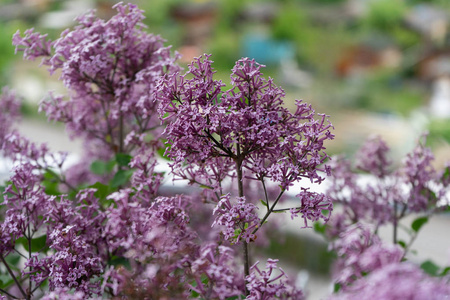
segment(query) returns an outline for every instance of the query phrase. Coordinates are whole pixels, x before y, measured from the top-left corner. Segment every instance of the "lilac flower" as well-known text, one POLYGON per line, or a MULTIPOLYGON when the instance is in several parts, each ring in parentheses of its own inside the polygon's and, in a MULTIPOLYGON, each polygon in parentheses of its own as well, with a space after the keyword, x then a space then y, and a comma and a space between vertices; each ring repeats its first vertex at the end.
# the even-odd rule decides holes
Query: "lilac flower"
POLYGON ((300 101, 296 101, 297 111, 292 113, 282 106, 283 90, 275 86, 272 79, 264 79, 260 70, 262 66, 251 60, 245 58, 238 61, 232 71, 231 80, 232 88, 224 92, 220 90, 225 86, 221 81, 213 80, 212 62, 208 56, 195 60, 189 67, 189 72, 182 76, 176 75, 165 76, 160 82, 158 88, 158 98, 161 103, 159 109, 161 119, 170 121, 164 132, 170 146, 166 151, 166 155, 173 160, 172 169, 179 177, 210 186, 208 179, 213 179, 213 188, 220 189, 219 184, 226 176, 232 176, 236 163, 242 164, 243 169, 247 169, 253 174, 252 178, 259 179, 267 177, 280 184, 286 190, 293 182, 305 177, 313 181, 321 182, 322 178, 317 172, 319 165, 328 157, 323 151, 324 141, 334 138, 330 132, 331 124, 327 123, 325 115, 318 115, 318 120, 315 119, 315 112, 310 106, 300 101), (214 168, 218 168, 221 172, 216 172, 214 168), (193 77, 187 80, 189 74, 193 77))
POLYGON ((102 267, 100 258, 94 254, 93 245, 89 244, 80 236, 76 234, 77 226, 68 226, 62 229, 54 229, 48 237, 49 247, 55 251, 55 253, 38 260, 36 255, 27 261, 27 266, 31 268, 34 272, 38 271, 37 275, 31 277, 38 284, 46 277, 49 281, 50 290, 61 288, 68 288, 83 292, 87 296, 94 294, 100 295, 100 289, 99 282, 91 281, 102 273, 102 267))
POLYGON ((293 219, 298 216, 299 213, 301 213, 304 220, 305 226, 303 227, 308 227, 307 219, 313 222, 323 219, 324 223, 329 220, 333 206, 330 198, 323 194, 314 193, 309 191, 309 189, 302 188, 302 192, 296 196, 300 198, 301 203, 301 207, 290 208, 291 218, 293 219), (328 211, 327 215, 324 214, 324 210, 328 211))
POLYGON ((43 188, 39 184, 40 177, 33 173, 33 167, 29 164, 23 164, 16 167, 13 175, 10 179, 11 184, 6 187, 3 197, 3 201, 2 205, 6 208, 6 213, 4 221, 0 224, 1 232, 0 249, 3 256, 14 248, 15 240, 23 235, 28 239, 32 239, 34 234, 38 232, 43 224, 41 217, 46 211, 46 203, 49 196, 45 194, 43 188))
POLYGON ((389 148, 383 140, 378 136, 373 136, 368 139, 358 152, 355 157, 356 163, 356 168, 372 174, 378 177, 382 178, 387 175, 391 173, 390 167, 392 163, 388 157, 389 148))
MULTIPOLYGON (((51 52, 51 48, 53 44, 51 41, 47 40, 47 34, 42 35, 41 33, 34 32, 34 28, 28 29, 24 32, 25 37, 20 37, 20 31, 17 31, 13 36, 13 44, 16 46, 15 53, 19 52, 23 52, 24 59, 34 60, 39 57, 44 57, 49 56, 51 52)), ((43 59, 42 63, 48 64, 48 59, 43 59)))
POLYGON ((255 240, 256 236, 251 232, 260 226, 260 220, 255 213, 257 207, 250 203, 246 203, 245 197, 238 197, 236 204, 232 205, 230 199, 230 194, 223 195, 212 213, 217 216, 211 227, 218 225, 226 226, 225 227, 222 232, 224 234, 224 238, 232 243, 238 243, 242 240, 244 240, 248 243, 255 240))
POLYGON ((251 268, 251 272, 249 276, 247 276, 247 287, 250 293, 246 299, 253 300, 266 300, 278 298, 281 299, 304 299, 304 295, 300 290, 293 288, 289 291, 287 281, 283 278, 286 276, 283 270, 277 266, 278 259, 268 259, 265 270, 261 271, 258 267, 259 262, 256 262, 251 268), (279 275, 274 274, 278 269, 279 275))
MULTIPOLYGON (((171 74, 180 69, 175 63, 176 57, 171 56, 170 48, 163 45, 164 40, 158 36, 146 33, 142 21, 144 17, 143 13, 136 5, 120 3, 114 6, 118 13, 107 21, 96 18, 92 12, 77 18, 78 24, 73 30, 65 30, 55 42, 48 41, 45 36, 28 30, 22 38, 19 33, 14 34, 13 43, 18 51, 24 51, 24 58, 31 59, 42 56, 51 73, 60 70, 63 83, 69 91, 69 97, 66 101, 63 97, 50 94, 49 99, 41 103, 41 109, 46 112, 48 119, 63 122, 72 137, 80 137, 84 139, 88 157, 92 159, 110 160, 115 153, 131 153, 140 148, 154 149, 160 145, 157 141, 149 143, 143 140, 138 144, 134 142, 131 133, 143 139, 151 133, 151 139, 157 140, 162 130, 155 113, 158 103, 154 100, 157 79, 164 74, 171 74)), ((86 176, 91 160, 86 160, 84 164, 68 171, 69 182, 75 185, 86 182, 93 183, 100 179, 90 176, 86 176)))
POLYGON ((395 170, 387 157, 388 147, 379 137, 368 141, 357 154, 357 167, 361 170, 368 171, 370 176, 365 177, 352 170, 350 162, 339 158, 334 160, 331 164, 333 171, 332 181, 328 193, 335 203, 343 204, 344 209, 340 224, 350 224, 360 222, 365 222, 373 224, 378 227, 389 222, 397 223, 409 213, 431 213, 434 209, 440 198, 445 196, 448 187, 432 166, 433 157, 430 150, 424 146, 424 142, 419 142, 412 152, 407 155, 400 166, 395 170))
POLYGON ((234 259, 234 252, 232 249, 225 246, 218 246, 213 243, 209 243, 202 246, 199 257, 194 261, 193 260, 191 268, 195 278, 195 284, 191 285, 191 289, 196 292, 201 296, 207 299, 226 299, 230 297, 242 295, 244 291, 242 274, 236 274, 237 265, 236 267, 234 259), (208 281, 202 281, 202 275, 207 277, 208 281))
POLYGON ((188 226, 189 218, 185 211, 188 204, 186 197, 179 196, 171 197, 157 197, 153 202, 147 201, 139 201, 140 197, 136 197, 132 189, 123 189, 112 194, 107 198, 114 202, 106 211, 106 218, 102 235, 107 245, 107 251, 114 257, 121 257, 131 264, 131 270, 122 270, 120 274, 112 270, 108 271, 107 282, 104 287, 114 295, 121 295, 133 298, 139 298, 143 295, 150 295, 156 298, 162 297, 176 291, 180 293, 179 297, 183 299, 188 290, 187 285, 189 281, 186 276, 190 276, 189 265, 197 257, 198 246, 195 242, 197 236, 188 226))
POLYGON ((131 185, 135 188, 137 192, 136 197, 139 197, 141 203, 149 203, 157 196, 159 188, 162 182, 163 178, 162 174, 156 172, 155 169, 157 162, 152 153, 145 153, 140 153, 134 156, 131 160, 129 167, 135 169, 132 176, 131 181, 131 185))
POLYGON ((438 175, 432 165, 434 157, 430 149, 424 146, 425 141, 421 142, 419 141, 418 145, 414 148, 412 152, 407 155, 404 160, 403 167, 397 172, 399 172, 398 176, 402 178, 402 182, 408 186, 409 192, 404 197, 403 203, 407 205, 408 209, 414 212, 423 212, 436 205, 437 200, 433 192, 430 188, 430 183, 438 179, 438 175))
POLYGON ((419 300, 425 299, 436 300, 446 299, 450 297, 450 286, 448 278, 434 278, 427 275, 420 269, 416 266, 407 262, 402 263, 396 263, 388 264, 376 270, 365 277, 358 280, 351 286, 339 293, 330 297, 329 300, 351 300, 364 299, 373 300, 377 299, 394 300, 404 299, 419 300))
POLYGON ((0 104, 2 108, 0 114, 0 147, 3 145, 6 135, 11 132, 12 125, 19 119, 20 115, 20 110, 21 104, 14 92, 10 90, 6 87, 4 87, 1 92, 0 97, 0 104))
POLYGON ((378 237, 372 231, 372 227, 358 223, 352 226, 349 226, 345 232, 341 233, 340 237, 330 245, 332 249, 336 251, 338 258, 335 268, 335 281, 345 286, 350 284, 365 274, 370 273, 386 265, 400 262, 405 252, 399 246, 393 245, 384 245, 378 237))

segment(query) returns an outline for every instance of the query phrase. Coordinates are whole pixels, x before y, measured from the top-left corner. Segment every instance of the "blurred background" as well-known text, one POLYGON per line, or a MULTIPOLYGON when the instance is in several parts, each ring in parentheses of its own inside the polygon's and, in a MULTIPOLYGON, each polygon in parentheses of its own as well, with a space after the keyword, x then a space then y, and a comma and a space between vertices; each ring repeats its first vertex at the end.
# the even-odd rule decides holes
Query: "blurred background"
MULTIPOLYGON (((229 84, 229 73, 236 60, 242 57, 250 57, 267 66, 263 72, 286 90, 286 106, 293 107, 294 99, 303 99, 313 105, 317 112, 328 114, 335 128, 336 139, 327 145, 330 154, 346 153, 351 156, 371 134, 381 135, 392 148, 394 161, 410 151, 421 132, 429 131, 428 142, 436 155, 436 167, 440 169, 450 156, 450 0, 271 0, 188 1, 174 0, 131 1, 144 10, 149 31, 158 34, 183 55, 181 65, 186 66, 192 58, 210 52, 218 78, 229 84)), ((96 9, 99 16, 106 19, 116 12, 110 8, 116 1, 100 0, 0 0, 0 86, 9 85, 25 100, 24 111, 26 117, 19 128, 33 140, 48 143, 51 149, 77 151, 81 148, 80 142, 67 140, 62 126, 45 123, 45 117, 37 113, 37 104, 51 89, 64 94, 64 89, 56 76, 50 77, 44 67, 38 68, 39 62, 23 61, 21 55, 15 55, 11 40, 13 33, 32 27, 56 40, 62 30, 74 25, 73 18, 89 9, 96 9)), ((312 236, 307 243, 293 239, 287 239, 281 248, 271 244, 269 251, 286 251, 285 255, 302 268, 315 270, 312 275, 317 277, 315 281, 320 287, 326 286, 329 260, 325 246, 312 236)))

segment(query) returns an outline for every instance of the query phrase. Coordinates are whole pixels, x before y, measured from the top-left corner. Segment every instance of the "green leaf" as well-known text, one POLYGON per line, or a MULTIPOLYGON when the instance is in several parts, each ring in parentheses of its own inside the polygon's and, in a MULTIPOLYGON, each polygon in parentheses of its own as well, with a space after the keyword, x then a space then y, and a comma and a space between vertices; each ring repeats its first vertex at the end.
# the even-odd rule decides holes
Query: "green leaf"
POLYGON ((93 195, 99 199, 106 199, 110 192, 110 187, 100 182, 96 182, 88 187, 89 188, 93 188, 97 190, 93 195))
MULTIPOLYGON (((13 266, 17 266, 21 258, 19 254, 15 253, 10 253, 5 259, 5 261, 9 264, 7 265, 13 266)), ((16 241, 17 243, 17 238, 16 241)))
POLYGON ((47 169, 45 173, 43 175, 44 179, 41 183, 44 187, 45 193, 48 195, 60 195, 61 193, 59 190, 59 186, 60 180, 59 175, 50 169, 47 169))
POLYGON ((93 162, 92 163, 90 167, 91 172, 97 175, 103 175, 112 172, 116 163, 116 161, 115 160, 107 161, 97 160, 93 162))
POLYGON ((132 268, 131 267, 129 260, 123 257, 118 257, 114 256, 108 261, 108 265, 116 266, 122 266, 128 269, 132 268))
POLYGON ((411 225, 411 228, 416 232, 418 232, 423 225, 428 222, 428 217, 420 217, 416 219, 415 219, 411 225))
POLYGON ((14 283, 14 280, 13 279, 9 279, 9 280, 5 282, 1 281, 0 282, 0 288, 5 290, 9 287, 14 283))
POLYGON ((94 194, 95 197, 99 199, 99 203, 105 208, 109 207, 113 201, 106 198, 113 190, 111 187, 100 182, 97 182, 92 185, 88 186, 88 188, 93 188, 97 190, 94 194))
POLYGON ((120 170, 116 173, 114 177, 111 181, 110 183, 111 187, 116 188, 117 188, 124 185, 128 182, 132 175, 134 171, 133 169, 128 169, 130 170, 120 170))
POLYGON ((420 267, 428 274, 433 276, 437 276, 440 268, 436 264, 429 260, 428 260, 423 263, 422 263, 420 267))
POLYGON ((441 277, 445 276, 450 273, 450 267, 446 267, 446 269, 445 267, 439 275, 441 277))
MULTIPOLYGON (((38 237, 31 240, 31 252, 38 252, 46 248, 46 241, 47 235, 43 235, 43 236, 38 237)), ((29 247, 28 240, 24 237, 22 237, 18 239, 15 241, 19 243, 26 249, 24 250, 29 251, 29 247)))
POLYGON ((209 186, 201 184, 200 185, 199 184, 200 188, 207 189, 211 189, 212 191, 213 188, 209 186))
POLYGON ((260 199, 261 203, 266 207, 268 206, 267 203, 268 202, 263 201, 265 200, 260 199))
POLYGON ((191 290, 191 297, 195 298, 199 297, 200 294, 197 292, 193 290, 191 290))
POLYGON ((406 243, 404 241, 400 240, 397 242, 402 248, 406 249, 406 243))
POLYGON ((117 153, 115 157, 115 159, 118 165, 121 166, 128 167, 128 165, 130 162, 132 158, 132 156, 128 154, 122 153, 117 153))
POLYGON ((3 205, 4 197, 4 192, 6 188, 6 186, 0 186, 0 205, 3 205))
POLYGON ((313 225, 313 227, 314 231, 321 234, 325 234, 326 229, 326 225, 319 222, 315 222, 313 225))
POLYGON ((168 160, 168 158, 164 155, 165 153, 165 148, 158 148, 160 149, 156 149, 158 150, 156 151, 158 155, 162 158, 166 160, 168 160))
POLYGON ((442 177, 443 179, 444 180, 448 178, 449 178, 450 174, 450 167, 446 167, 442 177))
POLYGON ((335 293, 339 292, 341 288, 341 284, 337 283, 334 284, 334 290, 333 288, 334 293, 335 293))

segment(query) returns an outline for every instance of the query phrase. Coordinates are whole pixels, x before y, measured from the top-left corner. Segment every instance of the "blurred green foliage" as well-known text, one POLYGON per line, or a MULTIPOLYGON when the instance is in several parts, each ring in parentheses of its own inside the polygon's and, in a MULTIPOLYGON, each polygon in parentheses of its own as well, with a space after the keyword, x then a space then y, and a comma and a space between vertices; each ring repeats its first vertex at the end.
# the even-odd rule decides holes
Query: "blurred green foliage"
POLYGON ((13 23, 1 24, 0 27, 0 86, 4 86, 8 83, 8 79, 10 75, 9 72, 10 72, 15 55, 14 53, 15 49, 11 42, 12 36, 17 30, 17 25, 19 25, 15 22, 13 23))
POLYGON ((450 124, 449 120, 445 119, 433 119, 435 120, 431 120, 428 126, 429 135, 428 136, 427 143, 432 146, 443 142, 449 144, 450 144, 450 124))
POLYGON ((407 117, 410 112, 422 105, 425 94, 421 89, 412 85, 398 77, 395 73, 379 73, 371 74, 362 84, 356 97, 355 105, 360 108, 382 113, 396 113, 407 117))
POLYGON ((369 8, 367 16, 362 20, 364 26, 366 26, 386 32, 390 32, 391 29, 400 25, 407 10, 407 6, 405 1, 399 0, 377 0, 375 1, 369 1, 369 8))
POLYGON ((264 251, 267 256, 278 255, 294 269, 304 269, 312 271, 315 275, 325 275, 329 274, 333 257, 333 253, 329 252, 325 243, 317 240, 295 234, 288 234, 284 233, 280 235, 270 234, 270 240, 271 242, 268 248, 264 251), (280 240, 280 236, 282 236, 283 240, 280 240))

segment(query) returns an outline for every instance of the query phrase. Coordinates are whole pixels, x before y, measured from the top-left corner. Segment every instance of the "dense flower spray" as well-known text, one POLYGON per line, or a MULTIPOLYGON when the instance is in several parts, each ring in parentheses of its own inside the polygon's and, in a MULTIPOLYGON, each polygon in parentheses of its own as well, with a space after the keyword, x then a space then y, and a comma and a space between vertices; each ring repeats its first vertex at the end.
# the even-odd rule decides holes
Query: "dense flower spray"
POLYGON ((269 179, 279 184, 283 189, 287 189, 296 181, 305 178, 318 183, 324 179, 318 172, 320 165, 329 157, 323 152, 325 141, 333 138, 325 115, 319 114, 317 120, 314 110, 306 103, 297 100, 295 113, 291 113, 283 104, 284 91, 275 85, 272 79, 265 80, 261 72, 261 65, 247 58, 238 61, 231 73, 231 89, 223 91, 224 83, 213 79, 212 61, 207 56, 195 60, 189 67, 189 71, 185 76, 167 75, 160 81, 158 88, 158 98, 161 102, 159 109, 162 120, 170 121, 164 132, 170 146, 165 153, 174 161, 172 167, 177 176, 212 187, 221 193, 221 182, 227 177, 242 171, 249 179, 260 180, 269 179), (236 171, 236 163, 240 167, 236 171))
MULTIPOLYGON (((215 212, 217 216, 213 225, 224 225, 223 236, 230 241, 243 244, 244 269, 246 277, 250 276, 250 264, 248 254, 248 244, 256 239, 256 233, 274 210, 284 193, 296 182, 306 178, 312 182, 321 183, 323 178, 319 171, 329 172, 328 167, 322 168, 322 164, 328 157, 324 150, 324 142, 334 138, 330 131, 332 126, 327 120, 327 116, 320 114, 316 115, 311 106, 301 101, 296 101, 296 110, 293 114, 283 106, 284 91, 275 85, 271 78, 265 79, 261 71, 262 66, 247 57, 236 62, 231 74, 231 87, 227 91, 223 82, 213 79, 214 71, 209 55, 195 59, 189 66, 189 71, 183 75, 177 74, 165 75, 160 79, 157 89, 160 103, 159 110, 161 120, 168 122, 163 134, 167 141, 166 155, 173 161, 170 165, 175 176, 211 189, 216 197, 210 200, 217 203, 215 212), (251 202, 250 192, 244 189, 244 181, 254 180, 260 184, 259 188, 264 191, 266 214, 259 220, 255 213, 256 207, 251 202), (279 186, 279 194, 273 199, 269 199, 266 186, 273 183, 279 186), (237 191, 237 204, 231 204, 229 191, 237 191)), ((301 190, 299 196, 299 206, 290 210, 294 218, 300 213, 305 220, 329 219, 322 211, 332 211, 331 200, 326 196, 301 190)))
MULTIPOLYGON (((446 197, 448 186, 442 176, 432 167, 433 156, 430 149, 425 146, 425 138, 421 139, 411 153, 407 154, 402 164, 395 169, 388 157, 389 148, 380 137, 371 137, 356 155, 356 168, 369 173, 364 177, 353 170, 350 161, 338 158, 332 161, 333 170, 332 183, 328 191, 334 202, 342 204, 344 209, 341 216, 335 215, 333 222, 344 222, 348 225, 359 222, 365 222, 373 224, 377 227, 389 223, 397 223, 408 214, 417 213, 431 214, 437 209, 438 201, 446 197)), ((394 243, 398 242, 394 232, 394 243)), ((331 226, 330 231, 335 230, 331 226)))
MULTIPOLYGON (((342 206, 342 210, 332 216, 326 228, 326 235, 330 240, 330 247, 337 255, 333 275, 336 285, 340 291, 330 299, 441 299, 450 296, 448 281, 445 272, 432 274, 443 278, 433 278, 411 263, 403 261, 408 260, 411 247, 421 228, 432 215, 448 208, 448 168, 441 173, 437 172, 432 165, 433 156, 429 148, 425 147, 425 138, 421 137, 416 146, 397 167, 388 157, 389 148, 380 137, 371 137, 356 154, 355 166, 357 170, 353 169, 350 161, 338 158, 332 162, 333 168, 332 183, 329 188, 329 194, 335 203, 342 206), (378 235, 378 228, 387 225, 392 227, 392 244, 382 241, 378 235), (411 215, 417 215, 410 227, 400 226, 400 221, 411 215), (399 228, 409 235, 409 240, 399 240, 398 235, 399 228)), ((433 265, 437 271, 438 266, 433 265)))
MULTIPOLYGON (((96 18, 93 12, 77 17, 78 25, 72 30, 65 30, 59 39, 53 41, 31 29, 26 31, 23 38, 18 31, 13 38, 13 43, 16 47, 16 51, 23 51, 24 58, 33 60, 42 56, 42 63, 48 66, 51 74, 60 69, 60 78, 70 93, 67 100, 62 96, 50 94, 49 99, 42 102, 41 109, 46 112, 48 119, 65 123, 71 137, 80 137, 85 140, 89 158, 96 159, 109 159, 116 153, 129 153, 138 148, 151 148, 157 146, 161 126, 155 112, 157 104, 154 98, 157 79, 163 74, 170 74, 180 69, 175 63, 176 58, 171 55, 170 48, 163 45, 164 40, 158 36, 144 32, 145 26, 142 22, 144 18, 143 13, 136 5, 120 3, 114 6, 118 13, 107 21, 96 18), (151 142, 143 141, 147 135, 151 142)), ((78 165, 78 176, 70 175, 76 185, 80 180, 95 182, 98 178, 87 173, 90 161, 82 165, 78 165)))
POLYGON ((401 299, 424 300, 424 299, 437 300, 447 299, 450 295, 450 281, 445 278, 441 279, 431 277, 412 263, 406 262, 404 263, 397 263, 389 264, 376 270, 366 277, 358 281, 346 291, 329 298, 331 300, 379 299, 394 300, 401 299))
POLYGON ((253 262, 249 248, 263 245, 269 218, 274 212, 288 212, 292 219, 300 217, 301 228, 332 220, 326 232, 333 239, 329 247, 338 253, 334 276, 341 289, 335 299, 375 299, 378 292, 385 299, 397 299, 402 296, 421 299, 433 289, 437 298, 449 295, 448 279, 433 279, 405 260, 410 244, 397 242, 396 229, 399 221, 412 212, 425 214, 413 223, 412 241, 429 215, 436 211, 437 202, 445 196, 450 176, 448 172, 439 175, 431 166, 432 153, 420 143, 398 170, 388 158, 388 146, 379 138, 371 139, 357 155, 356 167, 376 178, 376 184, 361 185, 349 162, 334 160, 334 178, 328 194, 321 194, 304 187, 294 191, 296 203, 288 208, 278 208, 297 182, 321 183, 332 170, 326 163, 325 143, 334 138, 326 115, 316 113, 308 103, 296 100, 293 112, 283 106, 284 91, 262 75, 263 66, 248 58, 239 59, 232 70, 229 85, 215 79, 210 54, 194 59, 185 75, 176 64, 177 54, 173 55, 162 39, 144 31, 143 14, 135 5, 119 3, 114 7, 118 13, 107 21, 99 19, 91 12, 78 18, 78 26, 64 31, 55 42, 31 29, 14 35, 13 42, 26 59, 41 58, 51 73, 58 71, 69 92, 67 97, 51 95, 40 106, 50 120, 63 122, 71 136, 84 138, 87 153, 93 158, 67 171, 63 166, 67 154, 51 152, 46 146, 33 143, 14 130, 13 124, 19 117, 20 104, 12 92, 5 88, 0 98, 0 141, 2 154, 15 162, 12 178, 5 184, 0 205, 0 259, 2 276, 8 276, 9 282, 0 286, 0 298, 51 299, 305 299, 305 294, 290 281, 276 259, 268 259, 265 269, 253 262), (166 177, 157 171, 156 150, 164 147, 175 179, 183 179, 201 188, 188 194, 176 195, 168 189, 160 189, 166 177), (378 226, 394 223, 394 245, 387 245, 376 235, 378 226), (331 215, 333 200, 344 206, 344 213, 331 215), (402 284, 410 290, 392 289, 402 284), (238 255, 237 245, 242 246, 242 255, 238 255), (411 286, 417 287, 417 293, 411 294, 411 286))
MULTIPOLYGON (((277 207, 284 194, 294 183, 303 179, 319 183, 324 179, 320 171, 330 171, 322 165, 328 157, 324 151, 324 142, 333 138, 327 116, 315 113, 310 105, 297 100, 295 113, 282 107, 284 91, 262 76, 260 65, 246 57, 238 61, 232 71, 231 89, 224 91, 225 84, 212 78, 214 73, 208 56, 198 58, 190 65, 188 75, 181 75, 174 56, 161 38, 144 32, 143 13, 135 5, 118 3, 114 7, 118 13, 107 21, 96 18, 93 11, 76 19, 79 25, 65 31, 54 42, 32 29, 13 35, 16 52, 23 52, 24 58, 33 60, 40 57, 51 73, 60 72, 60 78, 69 92, 67 98, 51 94, 40 106, 50 120, 63 122, 71 136, 84 138, 89 159, 67 170, 62 168, 67 154, 53 154, 46 146, 32 143, 11 128, 10 124, 17 116, 18 105, 12 93, 5 89, 1 100, 6 108, 0 116, 2 153, 19 164, 6 190, 2 205, 10 214, 2 220, 1 256, 6 268, 11 267, 10 258, 17 253, 25 260, 22 272, 9 269, 9 276, 14 279, 18 289, 10 295, 33 299, 116 297, 135 298, 219 298, 302 298, 302 292, 291 287, 283 271, 275 277, 270 276, 277 269, 275 260, 269 260, 267 271, 261 271, 256 264, 251 268, 247 250, 244 257, 245 272, 239 271, 233 243, 247 245, 257 239, 257 233, 277 207), (187 196, 160 192, 164 176, 156 171, 155 150, 162 146, 160 138, 163 131, 167 141, 166 156, 170 158, 173 173, 179 178, 200 184, 203 191, 187 196), (192 211, 210 216, 211 223, 190 222, 192 211), (265 216, 257 216, 258 204, 263 197, 265 216), (19 243, 27 244, 28 254, 20 253, 19 243), (204 225, 208 225, 210 235, 200 234, 204 225)), ((291 209, 292 218, 301 215, 307 227, 309 221, 328 220, 329 215, 322 212, 332 210, 330 198, 303 189, 298 191, 299 203, 291 209)))

